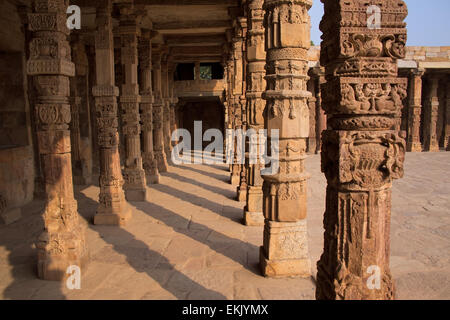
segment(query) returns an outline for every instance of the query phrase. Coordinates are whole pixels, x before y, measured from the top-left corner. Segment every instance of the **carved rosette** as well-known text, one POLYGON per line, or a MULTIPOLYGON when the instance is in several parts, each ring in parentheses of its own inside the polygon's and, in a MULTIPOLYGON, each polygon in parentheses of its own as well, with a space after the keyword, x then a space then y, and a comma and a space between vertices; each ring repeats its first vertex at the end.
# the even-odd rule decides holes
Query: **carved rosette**
POLYGON ((380 29, 368 29, 367 5, 379 5, 381 1, 346 1, 322 0, 325 5, 325 14, 320 27, 324 34, 321 52, 321 63, 326 69, 326 83, 322 85, 322 105, 328 117, 329 129, 322 133, 322 169, 327 179, 327 201, 324 222, 324 251, 317 265, 318 270, 316 295, 317 299, 394 299, 394 284, 389 269, 390 239, 391 184, 393 180, 403 177, 403 164, 406 150, 405 133, 400 131, 399 120, 407 93, 407 79, 398 78, 397 59, 404 57, 406 37, 404 20, 407 14, 406 6, 402 0, 382 1, 381 11, 382 23, 380 29), (380 288, 374 285, 371 276, 379 271, 380 288))
MULTIPOLYGON (((307 176, 304 166, 307 139, 309 134, 309 117, 308 100, 312 95, 307 91, 308 71, 308 62, 307 53, 310 46, 310 39, 309 35, 310 21, 308 11, 312 5, 312 1, 302 1, 296 0, 288 1, 266 0, 264 4, 265 13, 266 43, 266 74, 267 88, 262 97, 266 100, 266 110, 265 115, 268 132, 268 139, 272 139, 272 130, 278 130, 279 136, 279 170, 272 175, 265 175, 263 186, 263 209, 265 221, 264 245, 261 249, 261 265, 264 274, 268 276, 309 276, 311 271, 308 250, 307 239, 304 235, 306 231, 306 188, 307 176), (295 243, 288 245, 289 241, 278 241, 275 230, 280 230, 295 243), (273 249, 270 249, 274 240, 278 245, 276 255, 272 255, 273 249), (291 251, 294 244, 305 249, 298 251, 291 251)), ((271 161, 276 161, 275 156, 271 161)))
POLYGON ((65 280, 67 268, 71 265, 76 265, 83 269, 88 259, 88 253, 85 241, 85 230, 79 219, 77 204, 74 198, 72 178, 71 145, 69 126, 71 119, 71 107, 68 99, 70 92, 69 77, 75 76, 75 68, 71 60, 71 52, 68 40, 69 31, 66 25, 66 10, 68 6, 68 1, 62 0, 34 0, 33 5, 33 12, 28 15, 28 26, 33 35, 30 45, 30 55, 27 65, 28 75, 34 76, 33 80, 37 94, 37 99, 34 110, 36 114, 38 145, 43 168, 46 196, 46 206, 44 214, 45 230, 39 238, 37 243, 38 255, 38 276, 45 280, 65 280))
POLYGON ((98 7, 96 19, 97 26, 95 42, 95 51, 97 66, 97 82, 93 89, 92 93, 95 98, 95 105, 98 136, 98 143, 100 150, 100 171, 99 184, 100 188, 99 203, 96 214, 94 218, 94 224, 99 225, 123 225, 130 219, 131 211, 125 199, 123 188, 124 181, 121 170, 119 153, 118 110, 117 97, 119 94, 119 89, 115 86, 114 69, 113 40, 111 10, 112 10, 110 1, 107 5, 98 7))

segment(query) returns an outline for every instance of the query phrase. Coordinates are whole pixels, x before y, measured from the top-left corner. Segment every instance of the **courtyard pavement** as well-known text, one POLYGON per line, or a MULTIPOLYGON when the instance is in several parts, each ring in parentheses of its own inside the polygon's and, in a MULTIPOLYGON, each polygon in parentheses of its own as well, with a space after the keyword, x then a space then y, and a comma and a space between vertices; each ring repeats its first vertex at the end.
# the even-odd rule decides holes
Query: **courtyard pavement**
MULTIPOLYGON (((81 290, 68 290, 63 283, 43 281, 36 278, 36 255, 35 242, 43 228, 42 214, 44 201, 35 201, 23 208, 23 219, 9 226, 0 226, 0 299, 259 299, 314 299, 316 266, 323 247, 323 218, 326 180, 320 170, 320 156, 314 155, 307 159, 307 170, 311 175, 308 185, 308 224, 309 246, 314 275, 310 278, 270 279, 262 277, 258 267, 259 247, 262 243, 262 227, 247 227, 242 224, 243 204, 235 201, 236 189, 228 183, 229 177, 227 166, 185 165, 171 167, 170 172, 162 175, 161 184, 148 187, 147 202, 132 202, 133 218, 124 228, 92 225, 92 220, 96 210, 99 187, 93 186, 75 189, 80 211, 86 226, 86 238, 90 251, 90 263, 82 278, 81 290)), ((394 182, 393 191, 391 241, 391 270, 396 281, 398 299, 450 299, 450 153, 433 153, 407 154, 404 179, 394 182)))

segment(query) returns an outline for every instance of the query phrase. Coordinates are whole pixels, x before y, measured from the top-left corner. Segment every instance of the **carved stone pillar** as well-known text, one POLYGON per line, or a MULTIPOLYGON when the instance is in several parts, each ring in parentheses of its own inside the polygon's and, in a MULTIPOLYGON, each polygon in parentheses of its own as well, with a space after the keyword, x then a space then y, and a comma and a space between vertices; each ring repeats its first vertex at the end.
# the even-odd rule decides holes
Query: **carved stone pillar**
POLYGON ((88 259, 88 253, 85 241, 85 233, 84 226, 80 221, 73 190, 71 156, 71 144, 69 126, 71 119, 71 110, 68 97, 70 92, 69 77, 75 76, 75 67, 71 60, 71 50, 68 40, 69 30, 66 25, 66 12, 68 5, 68 1, 62 0, 34 0, 33 5, 33 12, 28 15, 29 29, 34 33, 30 46, 30 55, 27 65, 28 75, 33 76, 33 81, 37 94, 37 99, 34 109, 36 114, 38 143, 44 177, 46 200, 46 206, 44 214, 45 231, 40 235, 36 246, 38 253, 38 275, 40 279, 57 281, 65 279, 67 268, 72 265, 80 267, 83 271, 88 259))
MULTIPOLYGON (((233 71, 232 86, 232 106, 234 114, 234 123, 233 128, 234 130, 243 129, 242 116, 242 106, 240 102, 240 98, 244 93, 244 64, 243 60, 244 44, 244 31, 240 23, 242 19, 237 17, 235 24, 235 32, 232 45, 233 71)), ((241 177, 241 170, 242 164, 239 163, 237 148, 238 148, 238 141, 235 140, 234 161, 232 165, 232 169, 230 181, 232 185, 240 185, 241 177)))
POLYGON ((322 141, 321 137, 323 132, 327 129, 327 117, 323 108, 322 107, 322 97, 320 88, 325 82, 324 70, 321 68, 316 71, 317 75, 315 83, 316 93, 316 112, 317 116, 316 117, 317 121, 316 128, 317 145, 317 149, 316 153, 321 153, 322 141))
POLYGON ((178 129, 176 114, 177 105, 179 101, 175 91, 174 75, 176 68, 176 64, 172 61, 170 61, 169 68, 169 85, 170 107, 170 115, 169 113, 170 118, 169 137, 170 150, 172 151, 174 146, 179 142, 177 141, 172 141, 171 139, 172 133, 178 129))
POLYGON ((174 65, 172 61, 170 56, 166 56, 164 63, 162 64, 163 78, 163 94, 165 103, 164 106, 163 124, 164 136, 164 144, 166 157, 171 164, 172 141, 171 140, 172 131, 171 133, 171 115, 175 100, 173 96, 173 81, 174 65))
POLYGON ((390 243, 391 188, 393 179, 402 178, 406 144, 403 133, 396 130, 398 115, 403 106, 402 100, 406 97, 407 79, 398 78, 397 60, 405 57, 406 30, 404 20, 407 15, 406 4, 400 0, 372 2, 376 4, 381 3, 381 28, 370 30, 367 26, 368 17, 366 13, 367 1, 359 0, 350 2, 346 1, 324 0, 325 14, 321 24, 323 39, 321 50, 321 65, 326 67, 326 82, 322 87, 322 105, 328 117, 328 130, 323 133, 322 158, 322 169, 327 179, 326 210, 324 220, 324 251, 318 263, 316 299, 343 299, 347 300, 362 299, 394 299, 394 285, 389 266, 390 243))
POLYGON ((72 44, 72 55, 75 66, 76 73, 75 77, 71 79, 71 96, 70 100, 72 117, 72 121, 70 127, 71 132, 72 150, 73 178, 74 183, 78 185, 87 185, 91 183, 93 162, 92 155, 92 139, 89 92, 89 63, 85 45, 78 35, 76 35, 72 44))
POLYGON ((311 267, 308 248, 306 220, 307 210, 307 175, 305 171, 306 144, 309 133, 309 117, 308 100, 312 95, 307 91, 308 53, 310 46, 310 19, 308 12, 312 4, 310 1, 298 0, 281 1, 275 0, 264 1, 265 16, 267 88, 263 96, 266 101, 266 126, 270 146, 273 141, 274 130, 279 130, 279 155, 269 153, 272 161, 279 161, 279 170, 273 175, 263 175, 263 210, 265 218, 264 237, 264 244, 260 251, 260 264, 264 275, 277 277, 290 276, 301 276, 306 277, 311 275, 311 267))
POLYGON ((412 152, 421 152, 422 150, 421 140, 420 133, 420 128, 422 108, 422 77, 424 74, 424 70, 420 69, 413 69, 410 74, 409 97, 408 120, 408 130, 407 147, 407 151, 412 152))
POLYGON ((166 155, 164 151, 164 141, 163 124, 164 102, 162 94, 162 89, 161 64, 162 54, 159 47, 153 51, 152 63, 153 61, 153 68, 154 96, 153 112, 154 138, 154 148, 155 156, 158 165, 158 169, 160 173, 168 171, 168 165, 166 155))
POLYGON ((118 112, 117 96, 119 95, 119 90, 115 85, 114 50, 111 13, 111 3, 110 0, 103 3, 97 7, 97 15, 96 20, 97 28, 95 36, 96 80, 96 85, 93 89, 93 93, 95 100, 97 115, 98 143, 100 150, 100 174, 99 183, 100 187, 99 206, 93 222, 97 225, 124 225, 131 217, 131 210, 126 201, 123 190, 123 179, 120 162, 119 153, 118 112))
POLYGON ((152 48, 151 31, 143 31, 140 39, 139 46, 140 69, 141 75, 140 91, 141 97, 141 102, 140 106, 141 110, 142 132, 142 142, 143 140, 142 151, 143 166, 146 176, 146 180, 148 184, 158 184, 160 180, 160 177, 157 164, 154 153, 153 136, 153 103, 154 101, 152 89, 152 48))
POLYGON ((440 80, 438 76, 430 76, 428 79, 428 88, 427 97, 425 102, 424 115, 424 150, 431 152, 439 152, 439 142, 437 138, 437 126, 439 106, 438 89, 440 80))
MULTIPOLYGON (((264 78, 265 72, 266 54, 264 44, 264 15, 263 6, 264 0, 253 0, 248 3, 247 57, 247 90, 246 94, 247 102, 247 121, 249 130, 254 130, 257 135, 260 130, 264 129, 264 117, 263 113, 265 106, 265 102, 262 98, 262 94, 265 89, 266 83, 264 78)), ((246 154, 247 178, 248 187, 247 194, 246 205, 244 209, 244 224, 250 226, 260 226, 264 225, 264 217, 262 208, 263 200, 263 195, 262 188, 263 180, 261 174, 261 170, 264 166, 259 157, 260 149, 260 140, 254 136, 253 145, 253 151, 256 151, 256 163, 251 163, 249 153, 246 154)), ((246 151, 250 151, 249 147, 246 151)))
POLYGON ((309 112, 309 121, 310 125, 309 132, 309 136, 307 142, 307 152, 312 154, 316 153, 317 148, 316 141, 317 143, 316 130, 316 109, 317 105, 316 90, 316 79, 311 79, 308 83, 309 90, 312 94, 312 98, 311 96, 308 100, 309 112))
POLYGON ((140 29, 137 24, 141 16, 137 14, 134 7, 126 5, 121 8, 120 24, 118 32, 121 40, 121 61, 123 66, 124 76, 124 81, 122 85, 120 100, 121 105, 123 126, 122 130, 124 134, 126 154, 125 163, 123 173, 125 182, 124 188, 127 201, 145 201, 146 197, 146 180, 141 151, 141 142, 140 138, 141 130, 139 106, 140 106, 141 98, 139 94, 138 73, 138 38, 140 35, 140 29))

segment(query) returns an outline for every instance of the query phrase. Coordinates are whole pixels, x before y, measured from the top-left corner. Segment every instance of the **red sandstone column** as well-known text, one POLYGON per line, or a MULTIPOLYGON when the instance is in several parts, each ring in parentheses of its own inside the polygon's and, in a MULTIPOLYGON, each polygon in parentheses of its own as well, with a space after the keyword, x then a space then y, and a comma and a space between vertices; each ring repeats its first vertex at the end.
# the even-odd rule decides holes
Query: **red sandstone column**
POLYGON ((321 64, 325 67, 327 81, 322 87, 322 106, 328 117, 328 130, 322 135, 322 169, 327 179, 326 210, 324 220, 324 250, 318 265, 316 299, 373 300, 394 298, 394 283, 389 268, 390 244, 391 187, 393 179, 402 178, 406 144, 401 132, 397 131, 399 111, 403 108, 403 99, 406 95, 407 79, 398 78, 397 59, 403 59, 405 55, 406 30, 404 20, 407 15, 406 5, 402 0, 377 1, 372 3, 381 5, 381 27, 377 29, 368 29, 367 0, 348 1, 323 0, 325 12, 321 25, 323 42, 321 48, 321 64))
MULTIPOLYGON (((248 3, 247 38, 247 91, 246 95, 247 101, 248 129, 253 130, 258 134, 259 130, 264 129, 264 117, 263 113, 265 106, 265 102, 262 98, 262 94, 265 89, 266 83, 265 78, 265 66, 266 54, 264 44, 264 28, 263 24, 264 20, 263 0, 253 0, 248 3)), ((262 208, 263 200, 263 196, 262 187, 263 181, 260 170, 264 167, 259 158, 260 149, 259 140, 256 136, 253 142, 258 156, 255 163, 250 163, 249 153, 246 154, 247 178, 248 188, 247 193, 246 206, 244 209, 244 224, 250 226, 260 226, 264 225, 264 217, 262 208)))
POLYGON ((308 99, 312 94, 307 91, 308 53, 310 46, 310 19, 308 12, 312 5, 312 1, 298 0, 281 1, 277 0, 265 0, 264 5, 265 15, 267 88, 263 96, 266 101, 266 126, 269 142, 274 137, 272 130, 279 130, 279 170, 273 175, 264 175, 263 194, 263 210, 265 218, 264 243, 260 253, 260 262, 263 275, 272 277, 299 276, 307 277, 311 275, 311 267, 308 249, 306 218, 307 212, 307 175, 305 171, 306 143, 309 133, 309 120, 308 99))
MULTIPOLYGON (((242 129, 242 112, 241 97, 244 93, 243 81, 244 73, 243 53, 244 51, 244 30, 242 26, 243 20, 239 18, 236 18, 235 29, 232 46, 233 67, 232 90, 232 107, 234 115, 234 121, 233 130, 242 129)), ((238 146, 235 138, 234 162, 232 165, 232 171, 230 181, 232 185, 239 185, 241 178, 241 165, 237 156, 237 148, 238 146)))
POLYGON ((89 93, 89 64, 85 46, 79 35, 76 35, 72 44, 72 55, 75 66, 76 73, 75 77, 71 79, 71 109, 72 113, 71 134, 72 148, 73 178, 74 184, 81 185, 87 185, 91 183, 92 175, 92 138, 89 93))
POLYGON ((142 159, 140 134, 141 134, 140 114, 139 109, 141 98, 139 94, 138 73, 138 38, 140 34, 139 22, 142 17, 142 13, 138 12, 133 5, 126 4, 120 7, 120 23, 118 31, 121 41, 121 60, 123 67, 124 75, 123 73, 124 80, 121 90, 120 100, 122 112, 123 131, 125 138, 125 148, 126 152, 125 165, 123 172, 125 182, 124 188, 127 201, 145 201, 146 197, 146 182, 142 159))
POLYGON ((115 85, 114 62, 114 50, 111 13, 112 9, 111 1, 107 0, 98 4, 96 21, 97 25, 95 36, 96 74, 96 85, 93 89, 93 93, 95 100, 97 114, 98 144, 100 148, 100 174, 99 183, 100 187, 99 204, 94 221, 95 225, 124 225, 131 217, 131 210, 125 200, 123 189, 123 179, 121 169, 119 154, 118 112, 117 97, 119 94, 119 90, 115 85))
POLYGON ((166 155, 164 151, 164 135, 163 128, 164 102, 162 92, 162 78, 161 65, 162 53, 159 47, 153 50, 153 56, 152 60, 153 64, 153 69, 154 95, 153 114, 154 136, 154 145, 155 157, 157 161, 158 169, 160 173, 168 171, 168 165, 166 155))
POLYGON ((139 53, 140 63, 141 81, 140 86, 141 102, 140 106, 141 110, 142 130, 143 143, 142 148, 143 167, 146 174, 146 180, 148 184, 158 184, 160 180, 160 177, 157 164, 154 153, 153 136, 153 103, 154 101, 152 89, 152 48, 151 31, 143 31, 142 34, 139 45, 139 53))
POLYGON ((424 74, 424 70, 420 69, 415 69, 411 71, 410 80, 410 84, 408 118, 408 127, 407 150, 409 152, 422 152, 422 147, 420 137, 420 128, 422 108, 422 78, 424 74))
POLYGON ((317 124, 316 117, 317 98, 316 97, 316 79, 311 79, 308 83, 309 90, 312 94, 312 97, 308 98, 309 114, 310 118, 309 119, 310 128, 309 135, 307 142, 307 153, 315 154, 317 149, 316 124, 317 124))
POLYGON ((437 137, 437 125, 438 117, 439 101, 438 97, 439 77, 437 76, 430 76, 428 83, 428 90, 427 97, 425 102, 424 127, 424 150, 431 152, 439 152, 439 143, 437 137))
POLYGON ((28 15, 29 29, 34 33, 30 45, 30 55, 27 65, 28 75, 33 76, 33 81, 37 94, 37 100, 34 107, 36 115, 38 144, 44 177, 46 200, 46 206, 44 214, 45 230, 40 236, 36 245, 38 253, 37 269, 39 278, 46 280, 64 280, 68 266, 75 265, 83 269, 88 259, 88 253, 85 241, 85 231, 83 225, 80 221, 73 190, 71 156, 71 143, 69 125, 71 118, 71 110, 68 97, 70 92, 69 77, 75 76, 75 67, 71 60, 71 51, 67 38, 70 32, 66 25, 66 12, 68 5, 68 1, 62 0, 34 0, 33 5, 33 12, 28 15))

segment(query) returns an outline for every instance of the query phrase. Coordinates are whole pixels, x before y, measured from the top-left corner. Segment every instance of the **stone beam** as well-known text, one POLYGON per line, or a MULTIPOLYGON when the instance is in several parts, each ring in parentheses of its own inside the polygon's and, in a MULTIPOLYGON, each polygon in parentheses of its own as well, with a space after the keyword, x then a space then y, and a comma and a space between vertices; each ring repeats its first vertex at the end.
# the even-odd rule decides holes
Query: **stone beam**
POLYGON ((198 29, 202 30, 215 29, 230 28, 232 23, 228 20, 213 20, 209 21, 207 20, 201 21, 197 20, 195 21, 186 21, 182 22, 178 21, 174 21, 158 23, 154 23, 153 28, 161 32, 173 30, 181 30, 198 29))
POLYGON ((170 50, 171 55, 193 56, 197 57, 204 56, 215 56, 222 55, 223 51, 221 46, 207 47, 193 46, 195 47, 172 47, 170 50))
POLYGON ((166 43, 169 47, 192 46, 221 46, 226 43, 226 39, 224 35, 217 34, 215 35, 186 35, 182 36, 176 35, 169 35, 165 36, 166 43))

